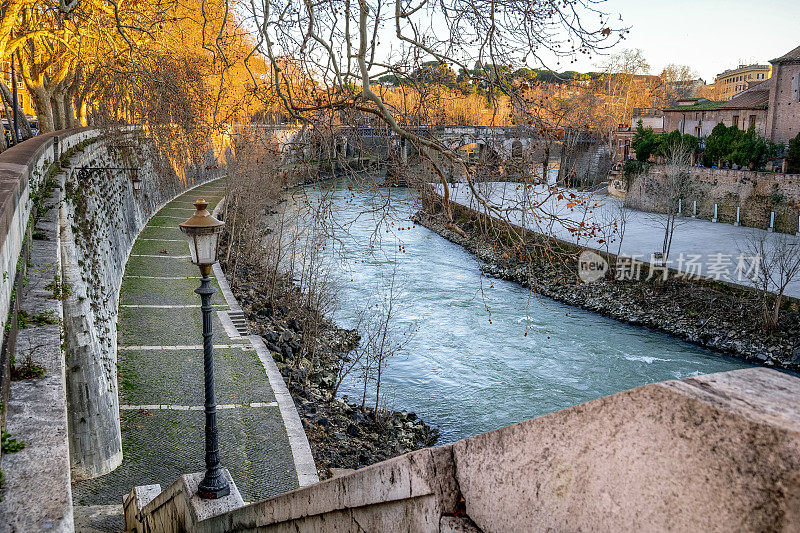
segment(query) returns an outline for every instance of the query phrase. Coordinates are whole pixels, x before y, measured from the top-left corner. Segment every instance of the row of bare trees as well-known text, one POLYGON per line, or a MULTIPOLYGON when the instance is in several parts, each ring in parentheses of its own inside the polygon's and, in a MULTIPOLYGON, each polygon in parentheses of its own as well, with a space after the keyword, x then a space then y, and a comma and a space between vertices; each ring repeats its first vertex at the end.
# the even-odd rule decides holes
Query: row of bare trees
MULTIPOLYGON (((193 0, 146 0, 134 1, 76 0, 68 3, 49 0, 5 0, 0 7, 0 60, 15 62, 19 79, 26 86, 43 133, 90 123, 96 125, 138 124, 153 129, 172 146, 201 139, 205 142, 212 133, 226 133, 232 124, 251 116, 254 89, 263 82, 263 72, 270 70, 262 59, 254 55, 252 38, 230 12, 235 6, 217 2, 210 3, 193 0)), ((171 157, 183 157, 189 150, 177 150, 171 157)), ((23 132, 23 139, 31 136, 29 129, 23 132)), ((8 89, 0 84, 4 97, 8 89)))

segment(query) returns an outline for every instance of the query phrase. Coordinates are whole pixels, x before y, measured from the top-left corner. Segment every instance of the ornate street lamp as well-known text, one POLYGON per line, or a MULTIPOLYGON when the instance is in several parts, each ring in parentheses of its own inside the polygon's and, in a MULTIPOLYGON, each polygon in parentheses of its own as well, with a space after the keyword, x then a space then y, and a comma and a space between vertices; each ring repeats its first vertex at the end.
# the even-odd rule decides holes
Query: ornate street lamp
POLYGON ((193 292, 200 295, 202 304, 205 393, 205 458, 206 468, 205 475, 198 488, 198 494, 201 498, 214 499, 224 497, 230 493, 230 487, 221 470, 218 446, 213 368, 213 336, 211 320, 211 297, 215 291, 211 284, 209 275, 212 266, 217 260, 219 236, 224 225, 207 211, 207 202, 199 198, 194 204, 196 211, 194 215, 179 225, 182 232, 186 234, 191 252, 192 262, 199 267, 202 275, 200 287, 193 292))
POLYGON ((131 169, 131 180, 134 193, 137 194, 141 189, 142 185, 142 181, 139 176, 138 169, 133 168, 135 169, 131 169))

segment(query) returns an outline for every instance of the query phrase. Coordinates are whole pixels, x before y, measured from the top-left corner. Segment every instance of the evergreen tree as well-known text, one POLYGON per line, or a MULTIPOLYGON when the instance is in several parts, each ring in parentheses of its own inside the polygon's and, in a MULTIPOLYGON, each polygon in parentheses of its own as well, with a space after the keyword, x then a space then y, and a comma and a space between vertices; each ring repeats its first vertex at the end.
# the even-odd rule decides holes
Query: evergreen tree
MULTIPOLYGON (((703 160, 705 166, 713 166, 726 159, 729 152, 728 140, 730 135, 727 128, 721 121, 713 129, 711 133, 705 142, 705 150, 703 160)), ((729 129, 736 129, 734 126, 729 129)))
POLYGON ((759 170, 771 159, 776 158, 780 150, 781 146, 759 136, 755 131, 755 127, 751 127, 745 132, 741 132, 732 143, 730 157, 733 162, 742 167, 747 167, 753 170, 759 170))
POLYGON ((793 173, 800 173, 800 133, 789 141, 787 154, 786 157, 788 165, 788 172, 793 173))
POLYGON ((649 160, 650 156, 655 153, 658 148, 659 143, 659 139, 654 133, 651 127, 644 128, 641 120, 638 120, 636 133, 631 143, 631 147, 636 153, 637 160, 641 161, 645 161, 649 160))

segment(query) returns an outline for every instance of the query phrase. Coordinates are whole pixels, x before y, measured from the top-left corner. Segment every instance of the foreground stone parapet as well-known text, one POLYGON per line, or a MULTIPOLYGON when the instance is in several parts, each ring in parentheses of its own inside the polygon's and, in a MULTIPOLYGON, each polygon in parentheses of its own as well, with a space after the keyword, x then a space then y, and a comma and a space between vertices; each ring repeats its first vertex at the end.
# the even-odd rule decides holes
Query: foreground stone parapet
MULTIPOLYGON (((800 378, 759 367, 643 386, 444 446, 415 452, 273 498, 203 520, 180 522, 181 530, 162 523, 166 531, 417 531, 693 531, 763 531, 800 529, 800 378)), ((140 521, 155 513, 165 515, 164 498, 142 507, 140 521)), ((135 530, 138 524, 127 522, 126 529, 135 530)))
POLYGON ((196 523, 241 507, 244 503, 237 487, 228 470, 223 468, 222 472, 230 487, 230 494, 222 498, 214 500, 206 500, 197 496, 197 489, 204 476, 203 472, 184 475, 162 492, 160 485, 152 485, 136 487, 124 499, 124 511, 127 530, 139 533, 150 532, 177 532, 186 531, 186 525, 196 523), (143 513, 144 507, 148 507, 148 512, 143 513))
POLYGON ((522 531, 534 524, 536 530, 614 530, 743 531, 796 530, 800 523, 800 379, 767 369, 745 369, 640 387, 545 416, 538 419, 455 443, 452 449, 459 483, 469 516, 485 531, 522 531))

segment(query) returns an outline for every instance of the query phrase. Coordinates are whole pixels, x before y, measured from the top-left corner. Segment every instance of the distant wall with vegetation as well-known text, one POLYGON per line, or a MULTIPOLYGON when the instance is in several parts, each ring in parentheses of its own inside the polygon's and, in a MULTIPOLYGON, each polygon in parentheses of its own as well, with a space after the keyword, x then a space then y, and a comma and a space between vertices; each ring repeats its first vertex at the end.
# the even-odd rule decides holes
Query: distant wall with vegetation
MULTIPOLYGON (((710 220, 714 214, 714 204, 718 204, 718 221, 724 223, 735 223, 737 206, 741 207, 741 225, 765 229, 769 227, 771 212, 775 211, 775 223, 776 231, 788 233, 798 232, 798 217, 800 213, 800 174, 788 174, 692 167, 690 171, 691 181, 691 195, 683 200, 682 211, 685 216, 692 216, 693 200, 697 200, 697 217, 710 220)), ((626 197, 626 203, 632 207, 655 210, 664 199, 663 188, 665 165, 651 165, 648 170, 633 178, 626 197)))

